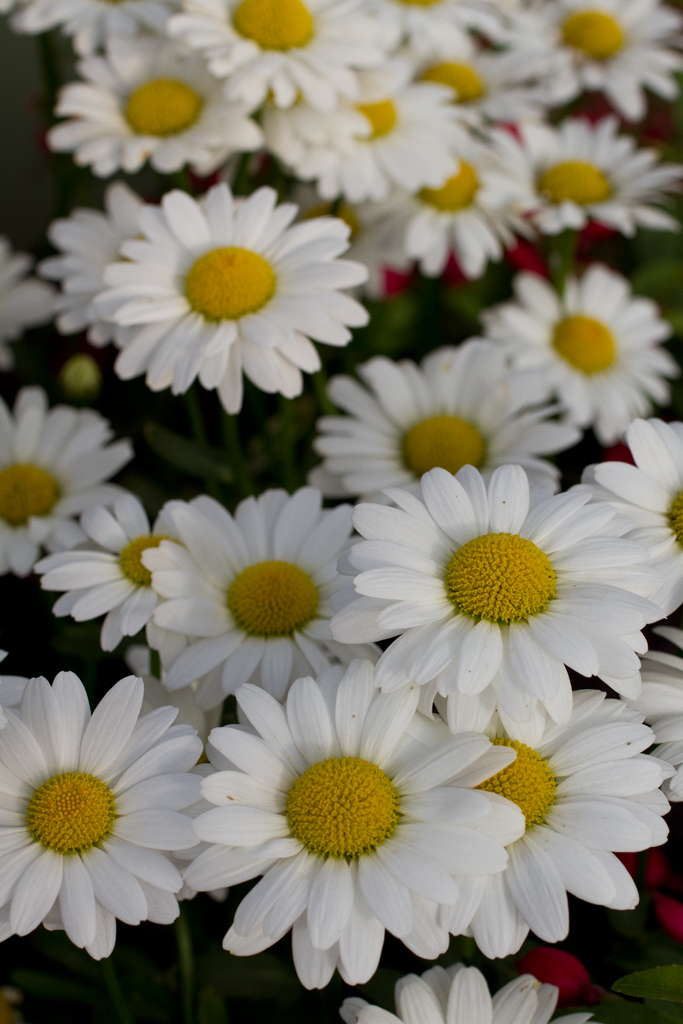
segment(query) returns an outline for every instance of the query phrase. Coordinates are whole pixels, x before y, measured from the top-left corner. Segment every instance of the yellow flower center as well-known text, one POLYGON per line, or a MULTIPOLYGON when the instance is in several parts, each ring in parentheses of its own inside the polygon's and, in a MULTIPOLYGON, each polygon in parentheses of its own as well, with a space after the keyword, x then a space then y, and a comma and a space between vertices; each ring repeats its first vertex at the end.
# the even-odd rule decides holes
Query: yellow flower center
POLYGON ((575 368, 584 373, 589 375, 605 371, 613 365, 617 356, 617 348, 614 335, 604 324, 593 318, 575 314, 560 321, 554 329, 553 346, 557 353, 575 368))
POLYGON ((314 19, 306 4, 299 0, 242 0, 235 10, 233 17, 233 26, 241 35, 255 42, 264 49, 273 50, 286 50, 306 46, 314 36, 314 19))
POLYGON ((496 793, 515 803, 525 816, 527 829, 543 822, 555 799, 557 783, 548 763, 537 751, 523 743, 504 737, 495 737, 490 741, 496 745, 502 745, 513 748, 517 753, 516 759, 507 767, 479 785, 479 789, 496 793))
POLYGON ((364 115, 371 125, 372 132, 369 138, 374 139, 387 135, 395 128, 398 117, 396 106, 392 100, 384 100, 373 103, 358 104, 357 109, 364 115))
POLYGON ((184 82, 179 80, 162 78, 147 82, 132 92, 127 101, 124 114, 126 121, 136 134, 164 137, 176 134, 186 130, 196 122, 202 110, 204 101, 200 94, 184 82))
POLYGON ((53 776, 35 790, 26 808, 26 826, 32 838, 46 848, 63 855, 82 853, 99 843, 111 833, 116 814, 114 797, 108 786, 97 777, 83 772, 74 771, 53 776))
POLYGON ((18 463, 0 470, 0 518, 14 527, 23 525, 33 516, 47 515, 59 499, 60 489, 58 482, 53 475, 40 467, 27 463, 18 463))
POLYGON ((679 545, 683 546, 683 491, 681 491, 675 497, 669 509, 668 516, 669 524, 674 534, 679 545))
POLYGON ((350 230, 350 239, 354 239, 361 232, 361 222, 355 210, 348 203, 344 202, 339 203, 335 206, 331 201, 325 203, 317 204, 306 212, 304 218, 306 220, 324 216, 333 216, 343 220, 350 230))
POLYGON ((456 473, 464 465, 480 466, 484 459, 486 447, 484 438, 478 429, 461 417, 450 415, 437 415, 421 421, 408 430, 404 436, 402 444, 402 451, 404 463, 417 477, 436 467, 441 467, 452 473, 456 473))
POLYGON ((624 32, 619 22, 610 14, 597 10, 583 10, 568 16, 563 23, 562 30, 563 42, 597 60, 606 60, 621 50, 625 42, 624 32))
POLYGON ((250 635, 266 637, 290 635, 303 627, 316 615, 320 600, 318 588, 310 575, 296 565, 281 560, 273 560, 254 564, 243 570, 230 585, 227 596, 227 606, 238 627, 250 635))
POLYGON ((423 201, 441 211, 448 212, 454 212, 465 208, 471 205, 475 198, 479 189, 479 180, 476 172, 472 165, 464 161, 460 161, 458 172, 446 181, 441 187, 436 189, 426 188, 421 190, 420 197, 423 201))
POLYGON ((603 171, 588 162, 578 161, 565 161, 550 167, 541 174, 539 182, 539 191, 553 202, 571 201, 580 205, 587 205, 604 201, 612 195, 612 186, 603 171))
POLYGON ((477 537, 466 543, 454 553, 447 565, 444 579, 447 595, 457 611, 474 619, 506 624, 525 621, 544 610, 556 594, 556 575, 548 556, 532 542, 516 534, 502 533, 489 533, 477 537))
POLYGON ((354 858, 371 853, 394 833, 400 814, 399 794, 388 776, 374 764, 358 757, 335 757, 313 764, 293 783, 287 795, 286 814, 291 833, 309 852, 322 857, 354 858))
POLYGON ((272 298, 276 289, 277 279, 271 264, 259 254, 241 247, 229 246, 209 251, 194 262, 185 278, 185 294, 192 308, 209 321, 234 320, 259 310, 272 298))
POLYGON ((135 585, 149 587, 152 582, 152 572, 146 568, 142 561, 142 555, 146 550, 157 547, 165 540, 172 539, 165 535, 142 535, 130 541, 122 550, 119 555, 119 565, 124 575, 135 585))
POLYGON ((476 69, 468 64, 456 62, 443 62, 433 65, 422 73, 421 80, 445 85, 453 89, 455 100, 460 103, 467 103, 480 98, 486 93, 486 84, 476 69))

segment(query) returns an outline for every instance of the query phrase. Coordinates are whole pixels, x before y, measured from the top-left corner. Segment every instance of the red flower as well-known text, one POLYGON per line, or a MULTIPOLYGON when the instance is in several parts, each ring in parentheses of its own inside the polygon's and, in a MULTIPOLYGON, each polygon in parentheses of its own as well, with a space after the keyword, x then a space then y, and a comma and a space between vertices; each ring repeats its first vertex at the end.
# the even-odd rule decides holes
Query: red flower
POLYGON ((508 249, 505 254, 508 261, 516 270, 532 272, 546 278, 550 276, 547 262, 538 248, 528 241, 523 239, 516 239, 515 244, 508 249))
POLYGON ((617 461, 629 463, 633 465, 634 461, 630 449, 626 444, 622 442, 609 447, 603 450, 602 461, 617 461))
POLYGON ((653 896, 653 903, 657 920, 666 934, 675 941, 683 944, 683 903, 669 896, 656 892, 653 896))
POLYGON ((413 272, 403 272, 387 267, 383 269, 383 297, 390 297, 401 294, 411 287, 414 277, 413 272))
POLYGON ((532 975, 542 982, 554 985, 559 989, 558 1006, 592 1005, 600 1001, 601 990, 592 984, 587 970, 580 960, 571 953, 557 948, 541 946, 531 950, 516 964, 520 974, 527 973, 532 975))

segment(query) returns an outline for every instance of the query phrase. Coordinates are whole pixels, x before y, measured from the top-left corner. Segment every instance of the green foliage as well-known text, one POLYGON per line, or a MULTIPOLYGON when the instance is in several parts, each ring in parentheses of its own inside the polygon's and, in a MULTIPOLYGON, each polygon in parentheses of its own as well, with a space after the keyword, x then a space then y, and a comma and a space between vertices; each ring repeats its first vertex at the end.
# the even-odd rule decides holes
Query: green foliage
POLYGON ((614 991, 625 995, 642 998, 671 1001, 683 1003, 683 964, 658 967, 629 974, 616 981, 613 986, 614 991))

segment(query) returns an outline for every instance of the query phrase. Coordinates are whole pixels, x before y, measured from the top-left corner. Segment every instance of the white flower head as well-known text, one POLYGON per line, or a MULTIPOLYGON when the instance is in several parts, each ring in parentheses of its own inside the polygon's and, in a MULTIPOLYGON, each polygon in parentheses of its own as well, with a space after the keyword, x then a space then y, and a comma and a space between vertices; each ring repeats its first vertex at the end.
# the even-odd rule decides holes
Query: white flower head
POLYGON ((104 211, 76 208, 68 218, 55 220, 48 229, 48 238, 59 254, 43 260, 39 266, 40 274, 59 283, 62 292, 57 300, 56 326, 62 334, 71 334, 86 330, 89 342, 97 347, 107 344, 120 329, 103 320, 95 309, 95 301, 104 288, 103 274, 108 265, 119 258, 122 243, 138 234, 138 221, 143 202, 125 183, 116 181, 108 187, 104 196, 104 211))
POLYGON ((118 0, 114 3, 109 0, 18 0, 11 26, 20 33, 40 34, 57 27, 61 28, 67 36, 71 37, 76 53, 80 56, 86 56, 100 49, 114 36, 134 37, 146 31, 163 33, 170 14, 178 5, 177 0, 118 0))
POLYGON ((368 14, 366 0, 190 0, 185 1, 182 13, 173 17, 169 27, 171 35, 201 52, 212 74, 226 79, 227 98, 245 103, 251 110, 261 105, 270 94, 277 107, 290 108, 302 99, 319 110, 332 111, 340 98, 353 98, 357 91, 356 70, 379 65, 390 43, 384 43, 368 14))
POLYGON ((381 655, 377 664, 377 682, 386 691, 431 683, 443 697, 453 693, 480 695, 492 684, 497 702, 514 718, 526 719, 535 700, 540 700, 556 721, 565 721, 570 709, 571 690, 567 666, 586 676, 598 676, 622 694, 636 697, 640 690, 639 653, 647 648, 639 629, 662 614, 657 606, 637 594, 652 587, 652 574, 642 566, 649 560, 645 545, 609 534, 613 511, 605 504, 590 504, 591 488, 577 487, 562 495, 531 497, 527 475, 519 465, 498 467, 486 482, 473 466, 465 466, 455 476, 436 468, 422 476, 420 497, 396 488, 385 491, 397 507, 363 503, 354 510, 354 524, 363 539, 352 546, 347 557, 357 573, 353 583, 359 596, 335 616, 331 628, 337 640, 369 641, 399 636, 381 655))
POLYGON ((386 928, 418 955, 433 959, 447 948, 447 930, 438 922, 440 904, 447 904, 468 923, 470 877, 500 873, 507 861, 502 845, 520 836, 523 826, 519 810, 494 794, 473 792, 478 783, 510 762, 512 750, 492 747, 485 736, 469 733, 454 738, 442 724, 428 721, 416 711, 417 690, 384 696, 377 690, 370 662, 356 661, 343 674, 340 668, 294 682, 284 706, 260 689, 247 684, 238 691, 238 704, 255 731, 229 726, 212 731, 208 753, 217 771, 202 783, 203 796, 216 806, 196 820, 197 835, 211 846, 196 859, 185 875, 189 885, 201 890, 263 876, 238 907, 223 946, 234 955, 249 955, 271 946, 292 929, 292 947, 297 974, 307 989, 326 986, 336 967, 349 985, 365 982, 377 968, 386 928))
POLYGON ((592 426, 601 444, 615 444, 635 417, 649 414, 654 403, 666 405, 670 398, 669 379, 681 373, 676 362, 661 344, 672 332, 652 300, 632 295, 627 279, 603 266, 591 265, 580 278, 570 277, 562 295, 537 275, 523 272, 514 281, 515 300, 492 308, 483 314, 485 334, 498 344, 517 369, 532 369, 541 374, 573 423, 583 428, 592 426))
POLYGON ((454 474, 465 464, 477 467, 487 478, 496 467, 505 464, 522 465, 528 472, 532 483, 554 491, 560 473, 545 457, 572 446, 580 436, 575 428, 552 419, 557 407, 540 404, 547 387, 535 373, 511 372, 500 347, 475 338, 457 348, 445 347, 430 354, 418 365, 408 359, 397 362, 378 356, 358 368, 364 386, 349 377, 333 377, 328 388, 331 400, 347 415, 321 417, 314 449, 323 457, 323 476, 334 480, 334 492, 350 495, 371 495, 389 487, 417 487, 424 472, 439 466, 454 474))
POLYGON ((147 920, 170 924, 178 914, 176 895, 183 881, 167 853, 197 844, 191 821, 182 811, 198 799, 198 779, 191 771, 201 751, 201 742, 192 728, 173 725, 177 709, 166 707, 142 716, 143 681, 130 675, 113 686, 91 714, 84 686, 72 672, 61 672, 51 686, 44 678, 29 680, 19 709, 6 709, 8 723, 0 732, 0 763, 3 773, 3 788, 13 808, 3 813, 0 870, 3 879, 0 937, 28 934, 41 924, 65 930, 71 941, 97 959, 109 956, 114 945, 117 919, 133 925, 147 920))
POLYGON ((8 240, 0 235, 0 370, 7 370, 13 366, 14 360, 11 347, 6 343, 16 340, 26 329, 43 324, 53 316, 55 309, 55 293, 50 286, 28 275, 32 264, 31 258, 26 254, 13 251, 8 240))
POLYGON ((125 660, 131 670, 143 679, 144 688, 143 712, 151 711, 163 706, 171 705, 178 709, 177 724, 185 724, 195 729, 205 744, 211 729, 219 725, 222 708, 221 704, 210 710, 205 710, 198 705, 196 697, 197 689, 196 683, 181 689, 175 689, 172 693, 164 684, 164 675, 163 664, 160 678, 152 673, 150 649, 141 645, 133 645, 125 651, 125 660))
POLYGON ((617 120, 608 116, 593 126, 583 119, 569 118, 556 127, 528 122, 518 125, 519 140, 506 130, 496 130, 491 137, 499 155, 514 178, 527 178, 529 193, 528 213, 534 225, 544 234, 555 234, 567 228, 581 229, 592 219, 630 237, 638 227, 663 230, 676 230, 678 222, 660 207, 667 193, 674 191, 683 176, 681 165, 660 162, 655 150, 638 148, 632 137, 618 134, 617 120))
MULTIPOLYGON (((644 717, 653 730, 658 745, 654 752, 660 758, 672 765, 675 770, 673 777, 667 781, 664 791, 671 801, 683 801, 683 658, 680 653, 672 654, 658 650, 650 650, 642 662, 642 673, 643 685, 640 697, 633 701, 633 705, 644 717)), ((654 631, 675 646, 679 651, 683 651, 683 630, 667 626, 658 628, 654 631)))
POLYGON ((337 258, 348 249, 349 228, 338 218, 321 217, 291 226, 298 210, 294 204, 278 204, 275 190, 263 187, 245 199, 234 199, 227 185, 219 184, 197 201, 179 190, 166 193, 159 208, 145 207, 139 216, 139 237, 121 246, 123 261, 110 266, 104 275, 109 288, 101 296, 97 307, 102 317, 130 330, 115 340, 123 347, 115 368, 123 380, 145 373, 148 386, 156 391, 170 387, 175 395, 186 391, 197 378, 206 389, 216 389, 227 412, 238 412, 242 403, 242 373, 264 391, 292 397, 302 392, 302 372, 314 372, 321 364, 312 340, 343 347, 352 339, 349 328, 366 324, 366 311, 342 290, 363 282, 368 272, 359 264, 337 258))
POLYGON ((58 152, 73 152, 76 165, 91 166, 97 176, 106 177, 119 170, 134 174, 148 161, 155 170, 166 175, 188 166, 199 175, 209 175, 232 154, 257 148, 261 140, 261 132, 242 105, 226 101, 220 81, 208 73, 202 58, 160 37, 146 36, 138 39, 114 38, 109 42, 104 56, 89 57, 79 64, 80 81, 66 85, 60 93, 55 113, 69 119, 54 126, 47 135, 50 148, 58 152))
POLYGON ((384 27, 384 33, 390 38, 404 43, 407 50, 414 56, 419 56, 438 46, 458 47, 464 45, 471 30, 491 39, 499 39, 505 22, 497 0, 370 0, 375 16, 384 27))
POLYGON ((121 488, 106 482, 133 456, 130 442, 123 440, 111 443, 112 432, 107 421, 93 410, 78 410, 61 404, 49 410, 45 393, 40 388, 25 388, 19 393, 12 411, 0 398, 0 572, 12 572, 23 577, 31 571, 43 546, 53 550, 72 546, 84 538, 75 520, 85 509, 98 504, 109 504, 121 494, 121 488))

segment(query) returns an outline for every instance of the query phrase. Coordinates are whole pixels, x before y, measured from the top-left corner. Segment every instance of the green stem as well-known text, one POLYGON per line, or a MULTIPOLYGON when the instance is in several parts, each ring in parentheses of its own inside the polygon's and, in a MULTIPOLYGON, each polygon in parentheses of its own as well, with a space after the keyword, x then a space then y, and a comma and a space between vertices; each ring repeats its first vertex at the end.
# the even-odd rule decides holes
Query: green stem
POLYGON ((186 917, 182 910, 175 923, 175 929, 181 985, 183 1020, 185 1024, 193 1024, 194 1018, 194 961, 191 932, 186 917))
POLYGON ((550 261, 552 280, 559 294, 564 294, 568 277, 573 273, 578 236, 576 229, 567 228, 552 240, 551 244, 550 261))
POLYGON ((244 457, 244 452, 239 435, 237 416, 225 413, 223 417, 223 431, 224 443, 234 480, 235 486, 240 498, 253 493, 253 484, 247 464, 244 457))
POLYGON ((104 983, 112 1006, 119 1024, 134 1024, 134 1018, 132 1014, 117 975, 113 961, 113 955, 100 961, 104 983))
POLYGON ((150 674, 161 681, 161 675, 162 675, 160 654, 158 650, 150 649, 150 674))
MULTIPOLYGON (((208 438, 203 415, 196 388, 192 387, 185 393, 185 403, 192 434, 195 441, 199 446, 206 448, 208 444, 208 438)), ((206 481, 208 493, 215 498, 220 499, 220 492, 215 477, 207 474, 206 481)))
POLYGON ((253 154, 249 152, 245 152, 240 156, 232 183, 232 191, 234 195, 245 195, 249 190, 250 165, 253 154))
POLYGON ((328 379, 324 368, 313 374, 313 385, 315 394, 322 412, 327 415, 336 415, 337 411, 328 393, 328 379))
POLYGON ((279 428, 279 443, 280 475, 285 489, 291 492, 295 489, 295 457, 293 433, 293 415, 294 407, 291 399, 280 396, 279 401, 279 414, 278 418, 279 428))

